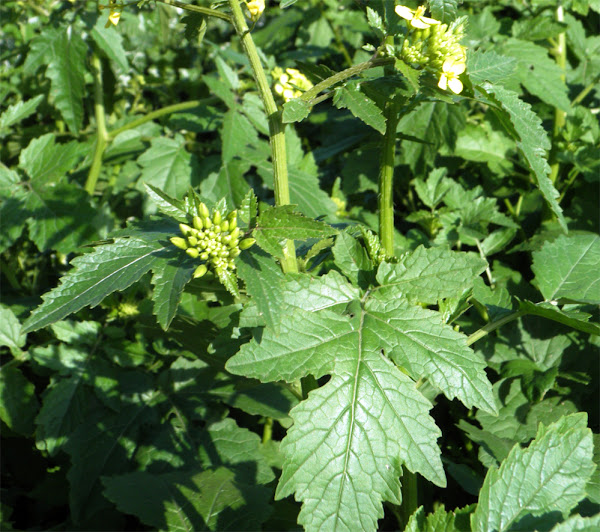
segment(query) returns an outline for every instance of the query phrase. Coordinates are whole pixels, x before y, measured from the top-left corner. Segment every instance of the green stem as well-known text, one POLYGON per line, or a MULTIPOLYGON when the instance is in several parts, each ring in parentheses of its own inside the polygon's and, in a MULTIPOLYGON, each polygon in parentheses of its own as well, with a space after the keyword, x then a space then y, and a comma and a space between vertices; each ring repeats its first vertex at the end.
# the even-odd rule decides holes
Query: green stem
MULTIPOLYGON (((555 51, 558 65, 562 69, 561 79, 565 80, 566 58, 567 52, 566 39, 566 35, 564 31, 558 35, 558 40, 555 51)), ((566 113, 560 109, 555 108, 555 112, 553 136, 553 150, 556 150, 556 144, 559 138, 560 134, 566 123, 566 113)), ((551 166, 550 178, 553 184, 556 182, 560 170, 560 166, 559 162, 555 160, 551 166)), ((564 22, 564 10, 562 5, 559 5, 556 12, 558 22, 564 22)))
POLYGON ((375 67, 394 64, 394 58, 373 58, 365 62, 360 63, 342 71, 322 81, 303 93, 300 99, 308 102, 312 105, 314 104, 313 100, 321 92, 336 84, 356 75, 364 71, 375 67))
POLYGON ((593 81, 592 83, 591 83, 582 90, 574 99, 571 104, 573 106, 578 105, 589 93, 589 92, 597 86, 599 79, 600 81, 600 76, 596 76, 593 81))
POLYGON ((527 313, 524 311, 519 310, 508 315, 494 322, 489 323, 468 337, 467 342, 469 346, 505 324, 519 318, 527 313))
POLYGON ((178 7, 185 10, 190 11, 217 18, 231 23, 232 19, 229 15, 213 9, 188 4, 174 0, 155 0, 167 5, 178 7))
POLYGON ((127 130, 132 129, 162 116, 208 104, 214 102, 218 101, 218 97, 212 97, 200 100, 194 100, 171 105, 149 113, 110 132, 108 136, 109 140, 113 140, 117 135, 127 130))
MULTIPOLYGON (((241 8, 239 0, 229 0, 232 13, 232 21, 237 33, 241 40, 243 48, 249 60, 251 67, 268 119, 272 160, 274 175, 275 204, 279 206, 290 204, 290 201, 284 127, 281 113, 276 104, 264 70, 241 8)), ((282 262, 282 268, 285 273, 298 272, 294 242, 291 239, 284 244, 284 258, 282 262)))
POLYGON ((394 217, 393 194, 393 183, 395 160, 396 133, 399 117, 397 105, 392 99, 385 106, 386 129, 383 140, 379 180, 379 236, 381 244, 386 255, 390 257, 394 256, 394 217))
POLYGON ((263 431, 262 443, 264 444, 272 440, 273 418, 268 417, 270 418, 266 418, 264 426, 263 431))
POLYGON ((399 529, 404 530, 412 514, 416 511, 418 504, 418 493, 417 478, 416 474, 409 471, 404 466, 403 470, 402 483, 402 502, 399 509, 399 529))
POLYGON ((102 68, 99 56, 93 51, 91 58, 91 67, 94 84, 94 108, 96 123, 97 136, 94 154, 92 164, 85 185, 85 189, 90 195, 94 194, 95 189, 102 166, 103 155, 108 141, 108 133, 106 127, 104 103, 104 95, 102 79, 102 68))

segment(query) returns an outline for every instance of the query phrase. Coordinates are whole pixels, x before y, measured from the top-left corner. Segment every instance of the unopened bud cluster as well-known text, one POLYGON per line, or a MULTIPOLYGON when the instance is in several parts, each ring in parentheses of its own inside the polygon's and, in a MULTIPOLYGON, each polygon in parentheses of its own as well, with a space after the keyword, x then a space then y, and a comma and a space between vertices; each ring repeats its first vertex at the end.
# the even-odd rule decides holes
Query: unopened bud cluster
POLYGON ((401 58, 407 63, 431 72, 439 79, 438 86, 444 90, 448 88, 458 95, 464 87, 457 77, 465 71, 466 55, 466 47, 460 44, 465 32, 464 19, 459 19, 448 25, 434 19, 422 16, 426 9, 422 6, 414 10, 401 6, 396 6, 396 13, 407 21, 408 29, 400 54, 401 58))
POLYGON ((192 226, 185 224, 179 225, 183 237, 172 237, 170 240, 174 245, 183 250, 194 259, 198 258, 204 262, 195 269, 193 277, 198 278, 206 274, 210 266, 219 275, 228 270, 233 271, 235 267, 234 259, 244 250, 252 246, 256 241, 252 238, 241 239, 242 234, 240 229, 237 225, 237 211, 232 211, 224 217, 219 210, 213 210, 212 215, 205 203, 200 203, 197 214, 193 219, 192 226))

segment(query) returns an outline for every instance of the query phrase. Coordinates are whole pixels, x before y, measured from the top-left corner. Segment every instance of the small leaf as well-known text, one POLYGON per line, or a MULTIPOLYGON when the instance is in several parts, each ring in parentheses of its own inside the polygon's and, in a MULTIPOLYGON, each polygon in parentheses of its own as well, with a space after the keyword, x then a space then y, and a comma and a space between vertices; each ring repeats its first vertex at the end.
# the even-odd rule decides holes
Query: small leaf
POLYGON ((106 28, 104 22, 103 17, 99 17, 96 24, 91 31, 91 35, 98 48, 103 51, 115 67, 118 73, 125 74, 129 72, 130 68, 129 64, 123 44, 123 37, 120 32, 114 30, 114 28, 106 28))
POLYGON ((477 507, 471 518, 472 530, 495 530, 499 532, 512 529, 519 519, 528 514, 541 515, 551 509, 566 515, 585 495, 585 486, 594 468, 592 457, 593 452, 592 433, 586 426, 587 416, 583 412, 562 418, 548 427, 539 426, 535 440, 525 450, 516 444, 499 469, 489 469, 481 490, 477 507))
POLYGON ((21 325, 19 321, 12 311, 8 307, 0 306, 0 346, 6 346, 13 350, 19 351, 25 344, 26 336, 22 331, 21 325))
POLYGON ((289 123, 300 122, 306 118, 310 114, 311 108, 310 104, 304 100, 298 99, 293 99, 284 104, 283 108, 283 112, 282 119, 284 123, 289 123))
POLYGON ((160 212, 181 222, 186 223, 189 221, 184 202, 175 198, 171 197, 152 185, 144 183, 147 192, 153 202, 157 205, 160 212))
POLYGON ((359 241, 344 231, 337 236, 332 251, 335 259, 335 263, 345 276, 355 285, 361 286, 365 280, 365 272, 369 272, 373 270, 374 264, 368 256, 367 250, 361 245, 359 241))
POLYGON ((598 305, 600 301, 600 278, 598 274, 600 270, 600 236, 593 234, 575 234, 568 236, 562 235, 552 242, 546 242, 541 250, 533 253, 533 264, 532 269, 535 274, 535 280, 546 301, 561 299, 598 305))
POLYGON ((35 386, 29 381, 25 377, 19 369, 13 366, 8 367, 3 367, 0 372, 0 418, 10 429, 24 436, 31 436, 34 431, 34 419, 39 409, 39 404, 35 392, 35 386))
POLYGON ((429 0, 429 8, 431 12, 432 18, 446 24, 453 21, 457 16, 457 8, 458 0, 429 0))
POLYGON ((398 264, 392 264, 384 262, 380 265, 377 274, 377 279, 381 286, 375 289, 384 293, 390 297, 407 297, 423 303, 436 304, 440 299, 459 296, 472 285, 476 277, 485 270, 487 263, 479 257, 473 254, 455 252, 440 248, 426 248, 420 245, 415 251, 411 252, 400 258, 398 264))
POLYGON ((41 94, 26 101, 21 101, 8 107, 0 116, 0 131, 9 127, 23 120, 35 112, 40 103, 44 99, 44 95, 41 94))
POLYGON ((335 94, 333 100, 334 105, 338 108, 348 108, 352 114, 382 134, 385 134, 386 121, 382 111, 375 103, 361 91, 357 83, 350 82, 344 87, 335 89, 335 94))
POLYGON ((568 311, 562 310, 550 303, 544 302, 535 304, 529 301, 522 301, 517 298, 519 302, 519 310, 523 311, 529 314, 543 317, 563 324, 586 333, 596 335, 600 335, 600 325, 589 321, 592 315, 578 311, 568 311))
POLYGON ((286 239, 303 240, 311 238, 321 238, 335 234, 336 230, 327 224, 306 217, 299 213, 295 212, 295 206, 291 205, 276 207, 268 207, 262 210, 258 218, 256 227, 253 233, 258 245, 270 254, 279 258, 283 257, 283 251, 280 243, 286 239))

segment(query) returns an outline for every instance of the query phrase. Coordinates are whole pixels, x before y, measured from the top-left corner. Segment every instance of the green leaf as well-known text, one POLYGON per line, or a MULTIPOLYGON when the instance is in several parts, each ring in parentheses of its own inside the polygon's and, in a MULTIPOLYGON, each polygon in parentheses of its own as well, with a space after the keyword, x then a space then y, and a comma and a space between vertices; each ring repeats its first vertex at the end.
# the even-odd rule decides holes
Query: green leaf
POLYGON ((246 485, 238 481, 234 471, 225 467, 220 467, 216 469, 204 471, 191 469, 156 475, 146 472, 138 472, 112 477, 103 477, 103 482, 106 487, 105 494, 121 511, 137 515, 144 524, 156 529, 192 532, 196 530, 259 530, 269 514, 269 490, 259 486, 246 485))
POLYGON ((125 74, 129 72, 130 67, 123 44, 123 35, 113 27, 106 28, 104 22, 103 17, 99 17, 91 32, 91 36, 98 47, 110 60, 116 67, 117 73, 125 74))
POLYGON ((142 168, 140 181, 154 186, 169 195, 178 198, 182 197, 192 183, 193 168, 195 164, 195 158, 186 151, 183 137, 178 136, 174 139, 159 137, 152 139, 150 148, 143 153, 137 161, 142 168))
MULTIPOLYGON (((69 500, 72 518, 75 523, 82 521, 105 507, 108 503, 100 496, 101 484, 101 476, 119 474, 131 466, 131 458, 136 448, 136 443, 140 437, 139 431, 142 424, 151 422, 150 408, 144 404, 134 404, 121 409, 119 413, 112 415, 104 413, 101 421, 90 420, 82 424, 71 434, 65 447, 71 458, 72 465, 67 476, 70 486, 70 495, 69 500)), ((153 391, 145 390, 148 397, 153 391)))
POLYGON ((283 108, 283 112, 282 119, 284 123, 289 123, 300 122, 306 118, 310 114, 311 108, 310 104, 304 100, 298 99, 293 99, 284 104, 283 108))
POLYGON ((30 191, 26 198, 25 207, 28 214, 27 223, 30 237, 41 251, 45 251, 53 249, 63 253, 69 253, 82 245, 100 237, 98 228, 104 226, 108 220, 104 219, 103 214, 91 203, 89 194, 77 186, 66 183, 61 183, 54 186, 45 186, 39 187, 32 184, 30 191))
POLYGON ((99 246, 91 253, 76 258, 72 261, 73 269, 62 278, 59 286, 43 296, 44 302, 34 310, 24 325, 23 332, 30 332, 60 320, 86 306, 94 306, 101 302, 108 294, 118 290, 124 290, 152 268, 161 258, 161 253, 166 246, 155 241, 151 242, 135 239, 120 238, 112 244, 99 246))
POLYGON ((24 436, 32 436, 34 429, 34 419, 39 409, 39 404, 35 392, 35 387, 23 374, 18 368, 11 366, 9 367, 3 367, 0 372, 0 419, 12 430, 24 436))
POLYGON ((335 261, 335 263, 346 277, 355 285, 360 286, 367 280, 364 272, 371 272, 374 268, 374 264, 369 257, 366 249, 361 245, 359 241, 343 230, 336 238, 336 241, 332 249, 335 261))
POLYGON ((341 527, 352 530, 360 523, 360 529, 375 530, 376 518, 384 516, 380 501, 387 500, 398 503, 400 465, 404 463, 411 471, 419 471, 431 481, 443 486, 445 481, 436 442, 439 432, 428 414, 431 404, 415 390, 413 382, 381 355, 379 339, 368 333, 369 326, 364 323, 364 313, 350 318, 326 310, 314 314, 299 310, 283 315, 277 334, 265 329, 260 343, 246 344, 227 364, 228 370, 268 381, 281 379, 291 382, 309 373, 317 378, 327 373, 333 376, 324 387, 312 392, 308 399, 292 410, 293 426, 282 443, 281 449, 286 458, 277 492, 277 499, 296 492, 296 498, 305 502, 298 521, 310 530, 341 527), (289 340, 283 344, 278 338, 289 340))
POLYGON ((84 388, 81 372, 66 379, 62 379, 48 387, 44 395, 42 406, 35 420, 36 428, 36 445, 40 450, 44 450, 51 456, 55 456, 71 438, 73 432, 84 420, 84 412, 90 397, 84 388))
POLYGON ((20 101, 8 107, 0 116, 0 131, 9 127, 14 124, 19 122, 34 113, 44 97, 43 93, 26 101, 20 101))
POLYGON ((221 133, 222 145, 222 157, 223 163, 227 163, 240 153, 247 144, 253 145, 258 142, 258 134, 248 119, 242 114, 234 109, 230 109, 224 116, 221 133))
POLYGON ((579 515, 575 515, 571 516, 560 524, 558 524, 552 528, 551 532, 596 532, 600 527, 600 514, 596 514, 595 516, 587 517, 583 517, 579 515))
POLYGON ((592 315, 582 312, 576 311, 566 311, 558 308, 550 303, 544 302, 535 304, 529 301, 522 301, 517 298, 519 302, 519 309, 529 314, 543 317, 563 324, 589 334, 600 335, 600 325, 588 321, 592 315))
POLYGON ((509 39, 502 45, 501 50, 504 55, 514 57, 518 62, 514 75, 528 91, 550 105, 566 112, 570 111, 571 107, 567 87, 563 78, 564 72, 553 59, 549 58, 547 49, 531 42, 515 39, 509 39))
POLYGON ((152 200, 158 207, 159 211, 168 216, 184 223, 188 223, 189 221, 184 202, 175 198, 173 198, 163 192, 159 189, 145 182, 144 185, 148 194, 152 200))
POLYGON ((432 17, 433 18, 447 24, 453 21, 457 16, 457 8, 458 0, 429 0, 429 7, 432 17))
POLYGON ((65 144, 56 144, 56 136, 50 133, 34 139, 19 155, 19 167, 26 171, 36 186, 49 185, 60 181, 73 169, 80 158, 89 150, 89 146, 84 145, 75 141, 65 144))
POLYGON ((306 217, 295 211, 295 206, 290 205, 275 207, 268 207, 262 210, 253 233, 258 245, 268 253, 279 258, 283 257, 281 242, 286 239, 303 240, 311 238, 321 238, 335 234, 336 230, 327 224, 306 217))
POLYGON ((411 298, 422 303, 435 304, 441 299, 460 296, 465 290, 472 286, 476 277, 485 270, 487 263, 479 257, 473 254, 455 252, 441 248, 426 248, 420 245, 416 250, 403 256, 397 264, 392 264, 384 262, 380 265, 377 274, 377 279, 381 286, 375 289, 382 292, 389 297, 398 297, 402 296, 411 298))
POLYGON ((467 73, 473 84, 477 85, 485 81, 501 84, 504 79, 509 78, 515 69, 517 62, 514 57, 500 55, 492 50, 485 51, 475 50, 467 53, 467 73))
POLYGON ((248 170, 247 162, 234 159, 223 165, 218 172, 213 172, 205 179, 201 182, 200 189, 202 197, 216 202, 223 198, 226 199, 228 207, 234 207, 240 205, 250 188, 243 176, 248 170))
POLYGON ((407 368, 412 377, 416 380, 425 376, 450 399, 458 398, 468 407, 475 406, 493 414, 498 411, 491 387, 484 370, 486 365, 484 360, 467 346, 467 337, 443 323, 439 313, 411 305, 387 293, 387 299, 380 300, 376 297, 368 301, 366 308, 365 328, 380 339, 381 345, 396 364, 407 368))
POLYGON ((252 298, 266 324, 273 327, 277 321, 280 311, 281 295, 281 285, 284 277, 280 267, 273 259, 263 252, 253 249, 248 252, 242 253, 237 263, 238 275, 245 281, 247 292, 252 298))
POLYGON ((481 90, 491 98, 504 117, 503 123, 516 142, 518 147, 532 171, 536 179, 538 187, 563 229, 567 230, 567 225, 557 200, 559 194, 549 177, 550 169, 546 157, 546 153, 551 147, 546 133, 542 126, 541 121, 532 111, 530 105, 520 100, 516 94, 500 87, 492 85, 487 82, 481 85, 481 90))
POLYGON ((469 521, 469 516, 473 509, 473 505, 450 512, 446 511, 444 505, 436 507, 435 511, 425 516, 424 510, 422 506, 412 515, 405 529, 405 532, 471 532, 469 521))
POLYGON ((386 122, 381 109, 376 105, 374 101, 367 97, 364 93, 360 91, 360 85, 355 82, 350 82, 344 87, 335 89, 335 94, 333 100, 334 105, 338 108, 348 108, 352 114, 382 134, 385 133, 386 122))
POLYGON ((78 134, 83 122, 83 98, 85 90, 85 82, 84 78, 87 46, 76 29, 72 27, 68 27, 60 31, 51 42, 51 58, 46 71, 46 75, 51 81, 51 94, 55 105, 60 112, 67 125, 72 132, 78 134))
POLYGON ((480 493, 478 505, 471 519, 472 530, 495 530, 499 532, 512 529, 520 519, 529 514, 536 516, 547 512, 549 508, 556 512, 567 514, 585 495, 585 486, 594 468, 592 460, 593 447, 591 431, 586 427, 587 414, 580 413, 567 416, 547 427, 540 425, 535 440, 524 450, 517 444, 512 450, 499 469, 489 470, 480 493))
POLYGON ((163 330, 167 330, 176 314, 186 284, 190 282, 193 274, 195 270, 200 263, 188 257, 180 249, 174 249, 170 257, 165 256, 164 260, 158 261, 153 267, 153 274, 151 282, 154 286, 152 297, 154 304, 153 311, 156 316, 159 323, 163 330))
POLYGON ((0 346, 6 346, 13 350, 18 351, 25 345, 26 335, 22 332, 22 328, 19 321, 12 311, 12 310, 7 307, 0 305, 0 346))
POLYGON ((598 274, 600 270, 600 236, 592 234, 575 234, 567 236, 562 235, 552 242, 546 242, 540 251, 534 252, 532 269, 535 274, 535 281, 546 301, 562 299, 584 303, 595 304, 600 304, 600 282, 598 274))

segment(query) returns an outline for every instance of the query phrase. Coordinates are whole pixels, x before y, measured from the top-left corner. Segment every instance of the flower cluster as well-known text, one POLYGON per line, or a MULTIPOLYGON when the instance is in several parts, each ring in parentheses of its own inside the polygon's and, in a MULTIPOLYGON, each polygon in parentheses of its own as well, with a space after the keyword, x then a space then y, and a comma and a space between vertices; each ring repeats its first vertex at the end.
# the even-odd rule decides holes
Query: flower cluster
POLYGON ((401 57, 407 63, 432 72, 438 79, 438 86, 444 90, 449 89, 457 95, 464 89, 459 77, 466 69, 466 47, 460 44, 464 34, 464 19, 459 19, 448 25, 434 19, 423 16, 425 11, 424 5, 414 10, 404 6, 398 5, 395 9, 396 13, 407 21, 409 29, 402 46, 401 57))
POLYGON ((253 22, 257 22, 260 17, 265 9, 265 0, 245 0, 246 6, 253 22))
POLYGON ((272 75, 276 82, 274 86, 275 92, 283 97, 286 102, 292 99, 300 97, 304 91, 308 90, 314 86, 306 77, 306 76, 296 69, 288 68, 284 71, 278 67, 273 70, 272 75))
POLYGON ((247 238, 240 240, 241 232, 237 224, 237 211, 231 211, 224 218, 220 210, 213 210, 212 215, 204 203, 200 203, 197 215, 193 217, 193 227, 186 224, 178 225, 184 237, 173 237, 169 240, 179 248, 184 250, 191 258, 198 258, 204 262, 195 269, 193 277, 198 278, 206 274, 210 265, 219 277, 224 273, 235 269, 234 259, 244 250, 252 246, 256 240, 252 238, 247 238))

